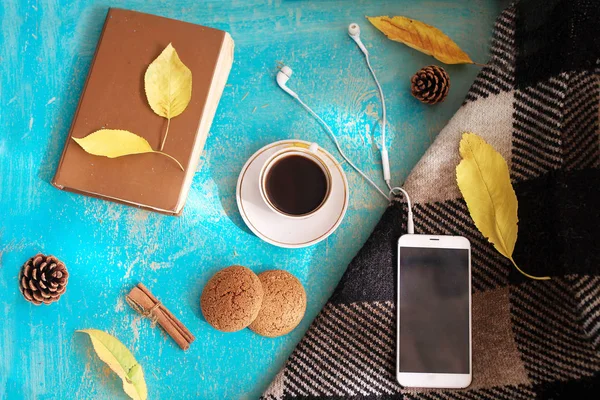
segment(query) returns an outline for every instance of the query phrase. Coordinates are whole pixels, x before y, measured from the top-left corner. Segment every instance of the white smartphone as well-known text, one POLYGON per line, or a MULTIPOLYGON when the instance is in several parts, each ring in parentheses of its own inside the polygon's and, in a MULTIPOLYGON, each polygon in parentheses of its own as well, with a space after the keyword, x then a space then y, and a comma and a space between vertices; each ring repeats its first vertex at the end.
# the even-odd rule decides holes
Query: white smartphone
POLYGON ((471 303, 471 262, 470 243, 466 238, 457 236, 413 235, 404 235, 398 241, 398 267, 397 348, 396 376, 400 385, 408 387, 443 388, 464 388, 470 385, 472 378, 471 303))

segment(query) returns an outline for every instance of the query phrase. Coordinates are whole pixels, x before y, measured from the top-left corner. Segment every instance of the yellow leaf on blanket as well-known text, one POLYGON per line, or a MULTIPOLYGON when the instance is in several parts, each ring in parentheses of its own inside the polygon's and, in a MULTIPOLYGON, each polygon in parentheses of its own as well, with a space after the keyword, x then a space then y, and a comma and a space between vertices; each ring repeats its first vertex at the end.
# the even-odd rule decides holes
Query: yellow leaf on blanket
POLYGON ((403 43, 412 48, 431 56, 444 63, 449 64, 475 64, 470 58, 456 43, 440 30, 428 24, 402 16, 396 16, 392 17, 384 16, 378 17, 367 17, 368 20, 391 40, 403 43))
POLYGON ((161 142, 160 150, 162 150, 168 134, 168 129, 171 119, 181 114, 188 105, 191 99, 192 91, 192 74, 189 68, 181 61, 175 48, 170 43, 153 62, 148 67, 144 77, 145 91, 150 106, 157 115, 167 118, 168 122, 166 131, 161 142))
POLYGON ((93 329, 77 330, 77 332, 89 334, 94 349, 99 358, 104 362, 121 378, 125 393, 134 400, 147 400, 147 389, 142 368, 137 362, 132 354, 118 339, 111 335, 102 331, 93 329))
POLYGON ((480 137, 472 133, 463 133, 459 149, 462 160, 456 168, 456 177, 459 188, 466 202, 470 214, 478 230, 491 242, 498 252, 509 259, 518 271, 529 278, 542 280, 551 279, 548 277, 536 277, 523 272, 516 264, 512 257, 518 233, 518 218, 517 214, 518 204, 517 198, 511 183, 508 166, 502 155, 480 137))
POLYGON ((184 170, 183 166, 173 157, 165 153, 158 151, 154 151, 147 140, 131 132, 125 130, 111 129, 103 129, 92 133, 83 138, 73 138, 87 153, 98 156, 104 156, 110 158, 115 158, 128 155, 148 153, 156 153, 167 157, 175 161, 182 170, 184 170))

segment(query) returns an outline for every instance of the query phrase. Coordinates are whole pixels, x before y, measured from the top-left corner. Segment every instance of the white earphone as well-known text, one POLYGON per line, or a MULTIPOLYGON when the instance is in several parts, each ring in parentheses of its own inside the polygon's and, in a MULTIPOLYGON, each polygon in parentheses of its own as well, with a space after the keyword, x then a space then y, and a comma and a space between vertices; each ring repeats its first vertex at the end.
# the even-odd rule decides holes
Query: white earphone
POLYGON ((348 33, 350 37, 354 40, 364 54, 368 57, 368 52, 366 48, 363 44, 360 38, 360 27, 355 23, 351 23, 348 28, 348 33))
POLYGON ((279 87, 295 99, 315 118, 320 122, 332 139, 336 147, 340 154, 348 163, 355 170, 365 179, 387 200, 391 200, 392 196, 402 193, 406 200, 408 209, 407 232, 410 234, 414 233, 414 227, 411 203, 408 193, 402 187, 392 187, 391 182, 389 160, 386 142, 386 109, 385 100, 381 86, 370 63, 368 51, 360 39, 360 27, 355 23, 351 23, 348 28, 348 33, 350 37, 358 46, 364 55, 369 70, 374 79, 377 86, 382 105, 382 137, 380 150, 381 154, 383 173, 384 180, 389 190, 389 194, 387 195, 345 155, 340 146, 334 133, 324 120, 315 113, 309 106, 304 103, 296 93, 287 87, 287 83, 293 73, 292 69, 288 66, 284 66, 277 72, 276 81, 279 87))
POLYGON ((282 89, 287 93, 293 97, 298 99, 298 95, 286 86, 287 81, 288 81, 293 73, 293 72, 290 67, 286 66, 283 66, 279 71, 276 78, 277 83, 281 89, 282 89))

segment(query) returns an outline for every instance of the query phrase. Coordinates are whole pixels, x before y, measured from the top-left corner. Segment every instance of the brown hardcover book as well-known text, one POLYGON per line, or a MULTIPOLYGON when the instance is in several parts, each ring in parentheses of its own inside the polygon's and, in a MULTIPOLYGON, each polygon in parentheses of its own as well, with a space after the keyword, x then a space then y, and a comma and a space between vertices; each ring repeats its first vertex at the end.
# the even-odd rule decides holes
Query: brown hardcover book
POLYGON ((108 12, 102 33, 78 107, 52 184, 58 188, 177 216, 182 212, 203 147, 232 65, 234 44, 229 34, 223 31, 143 13, 111 8, 108 12), (169 158, 153 153, 132 155, 111 159, 86 153, 72 138, 82 138, 99 129, 124 129, 143 137, 158 151, 168 120, 155 114, 149 106, 144 89, 144 74, 149 65, 169 43, 173 45, 182 61, 192 71, 192 94, 190 103, 182 114, 171 119, 168 137, 162 151, 177 159, 185 167, 184 172, 169 158))

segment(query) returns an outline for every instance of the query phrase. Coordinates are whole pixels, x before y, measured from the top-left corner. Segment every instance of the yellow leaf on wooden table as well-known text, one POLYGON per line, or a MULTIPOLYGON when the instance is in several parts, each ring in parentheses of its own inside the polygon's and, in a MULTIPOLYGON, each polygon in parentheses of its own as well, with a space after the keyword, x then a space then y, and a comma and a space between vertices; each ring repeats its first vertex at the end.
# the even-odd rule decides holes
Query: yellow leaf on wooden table
POLYGON ((549 277, 537 277, 526 274, 516 264, 512 257, 518 233, 518 218, 517 214, 518 204, 517 198, 511 183, 508 166, 502 155, 480 137, 472 133, 463 133, 459 149, 462 160, 456 168, 456 177, 459 188, 466 202, 470 214, 477 228, 494 246, 498 252, 509 259, 520 273, 530 278, 543 280, 550 279, 549 277))
POLYGON ((167 157, 175 161, 182 170, 184 170, 183 166, 174 157, 162 152, 153 150, 147 140, 131 132, 125 130, 109 129, 103 129, 92 133, 84 138, 73 138, 87 153, 98 156, 104 156, 110 158, 115 158, 128 155, 148 153, 156 153, 167 157))
POLYGON ((144 76, 145 90, 149 104, 153 111, 158 115, 168 119, 167 128, 165 133, 161 142, 160 150, 163 149, 168 133, 171 118, 178 116, 185 110, 191 99, 192 89, 192 74, 190 70, 180 59, 174 47, 170 43, 162 52, 148 67, 144 76))
POLYGON ((386 35, 389 39, 406 44, 408 46, 433 57, 442 62, 448 64, 475 64, 470 58, 456 43, 440 30, 428 24, 402 16, 396 16, 392 17, 384 16, 378 17, 366 17, 375 27, 386 35))
POLYGON ((118 339, 111 335, 102 331, 93 329, 77 330, 77 332, 89 334, 94 349, 99 358, 104 362, 121 378, 125 393, 134 400, 147 400, 147 389, 142 368, 137 362, 132 354, 118 339))

